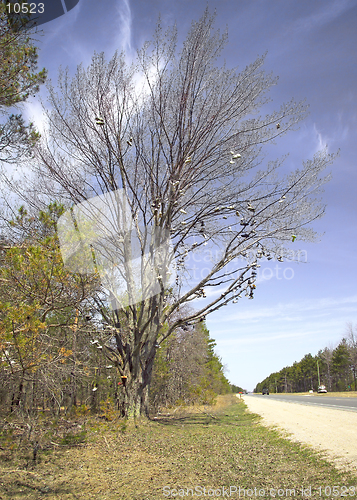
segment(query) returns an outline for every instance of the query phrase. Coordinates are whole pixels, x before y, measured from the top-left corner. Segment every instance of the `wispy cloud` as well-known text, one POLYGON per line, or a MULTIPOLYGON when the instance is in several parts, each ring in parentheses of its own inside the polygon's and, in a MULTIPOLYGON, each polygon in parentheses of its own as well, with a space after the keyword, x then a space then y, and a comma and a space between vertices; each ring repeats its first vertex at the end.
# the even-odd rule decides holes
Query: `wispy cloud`
POLYGON ((324 137, 322 133, 318 131, 316 124, 314 124, 313 129, 314 127, 315 142, 316 146, 315 147, 315 152, 319 151, 322 149, 323 149, 328 146, 328 141, 327 137, 324 137))
POLYGON ((119 34, 116 39, 116 44, 122 47, 128 55, 132 55, 132 15, 129 0, 119 0, 116 5, 116 10, 119 22, 119 34))
POLYGON ((332 344, 337 345, 345 333, 344 326, 338 318, 333 319, 329 318, 324 320, 318 319, 311 321, 296 323, 287 326, 284 322, 265 323, 262 328, 262 324, 256 325, 242 326, 235 329, 230 328, 212 332, 214 338, 215 338, 220 349, 224 351, 226 356, 230 355, 234 352, 240 352, 242 348, 251 346, 255 349, 259 347, 258 351, 262 354, 262 349, 271 349, 273 345, 284 353, 289 346, 294 346, 294 349, 299 349, 299 346, 303 345, 305 350, 310 349, 317 350, 327 345, 332 344))
POLYGON ((264 335, 244 337, 240 337, 228 339, 223 339, 219 340, 220 347, 226 346, 235 347, 244 345, 261 343, 266 342, 271 342, 275 340, 291 339, 296 338, 300 338, 303 336, 309 336, 317 332, 314 330, 306 330, 303 332, 298 331, 278 333, 271 335, 264 335))
POLYGON ((323 2, 318 12, 312 14, 299 19, 298 19, 289 25, 288 30, 291 33, 300 34, 303 32, 311 31, 321 27, 339 17, 342 13, 355 6, 355 2, 350 0, 336 0, 332 2, 323 2))
POLYGON ((212 317, 212 323, 218 322, 220 323, 225 322, 236 321, 254 323, 266 319, 283 320, 287 322, 294 321, 306 321, 307 317, 307 313, 311 312, 313 317, 318 317, 329 316, 333 313, 351 311, 355 311, 355 307, 357 303, 357 295, 337 299, 329 297, 312 300, 302 300, 289 303, 279 303, 272 307, 258 308, 254 310, 246 310, 231 314, 225 314, 224 317, 212 317), (348 304, 354 307, 348 308, 348 304))
POLYGON ((331 130, 328 135, 322 133, 318 128, 316 124, 313 125, 314 149, 314 153, 326 147, 329 151, 332 145, 332 149, 348 139, 350 127, 348 118, 345 118, 345 122, 341 112, 336 116, 335 124, 335 128, 331 130))
POLYGON ((84 0, 82 0, 76 7, 65 15, 46 25, 46 43, 51 42, 56 49, 52 55, 56 65, 59 58, 63 66, 67 65, 73 69, 82 62, 85 67, 90 64, 94 52, 105 52, 109 58, 115 50, 125 50, 128 56, 132 57, 132 14, 129 0, 111 0, 110 8, 102 9, 98 15, 94 17, 92 13, 95 0, 88 1, 88 10, 84 9, 84 0), (83 22, 81 31, 74 27, 79 23, 83 22))
POLYGON ((71 15, 70 21, 72 25, 73 24, 76 22, 79 15, 82 11, 83 10, 83 6, 85 2, 84 0, 80 0, 74 8, 69 11, 66 10, 68 9, 64 9, 71 15))

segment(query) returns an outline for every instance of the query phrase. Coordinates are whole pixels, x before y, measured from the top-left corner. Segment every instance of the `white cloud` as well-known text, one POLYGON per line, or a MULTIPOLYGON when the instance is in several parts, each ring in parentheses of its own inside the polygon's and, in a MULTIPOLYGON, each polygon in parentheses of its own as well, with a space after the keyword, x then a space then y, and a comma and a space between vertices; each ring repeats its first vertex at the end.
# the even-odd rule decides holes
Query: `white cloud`
POLYGON ((211 330, 212 335, 216 340, 221 350, 226 352, 226 356, 235 352, 240 352, 242 348, 252 346, 256 352, 261 352, 268 348, 278 347, 282 351, 286 351, 287 348, 294 347, 296 350, 300 344, 306 344, 306 349, 315 349, 316 351, 326 345, 332 344, 337 345, 339 341, 344 335, 344 326, 338 318, 331 320, 332 319, 310 321, 307 317, 307 321, 287 327, 283 322, 277 323, 269 323, 265 324, 263 329, 261 324, 254 327, 241 326, 239 329, 220 329, 216 332, 211 330))
POLYGON ((116 6, 116 9, 119 21, 119 35, 116 39, 116 44, 121 46, 125 51, 128 55, 132 55, 132 46, 131 42, 132 34, 132 17, 129 0, 119 0, 116 6))
POLYGON ((309 319, 316 317, 330 316, 339 312, 346 312, 346 308, 350 303, 353 307, 347 309, 350 312, 356 310, 355 306, 357 303, 357 295, 338 299, 334 298, 326 298, 296 301, 289 303, 279 303, 275 306, 243 311, 231 314, 225 314, 224 317, 214 317, 210 320, 213 324, 217 322, 222 323, 233 321, 244 321, 250 323, 254 323, 268 318, 280 321, 307 321, 307 313, 312 313, 309 319))
MULTIPOLYGON (((68 12, 64 4, 67 17, 67 22, 70 21, 72 25, 73 24, 76 22, 78 17, 82 10, 83 4, 85 3, 84 0, 80 1, 79 1, 75 7, 69 11, 68 12)), ((63 3, 65 2, 62 0, 62 4, 63 3)))
POLYGON ((109 59, 115 50, 125 50, 128 56, 132 58, 132 14, 129 0, 115 0, 114 5, 102 11, 100 15, 94 14, 94 1, 89 3, 89 13, 84 8, 84 0, 82 0, 75 8, 59 18, 46 25, 46 43, 57 47, 53 56, 55 61, 60 58, 62 65, 75 69, 79 63, 83 63, 84 67, 88 66, 91 62, 94 51, 98 53, 104 51, 109 59), (83 17, 83 21, 79 21, 78 17, 83 17), (82 29, 76 29, 78 24, 82 29), (86 25, 86 30, 82 28, 86 25))
POLYGON ((327 147, 328 147, 328 140, 326 136, 325 138, 322 134, 317 128, 316 124, 314 124, 313 128, 314 132, 314 136, 315 136, 314 140, 315 144, 315 148, 314 153, 315 153, 327 147))
POLYGON ((293 338, 311 335, 317 332, 310 330, 305 330, 304 332, 296 331, 288 333, 279 333, 271 335, 264 335, 244 337, 237 338, 231 339, 225 339, 219 340, 219 345, 223 347, 225 345, 233 347, 233 346, 237 346, 267 342, 270 342, 274 340, 280 340, 284 339, 293 338))
POLYGON ((29 102, 24 103, 24 110, 23 114, 26 120, 33 122, 39 132, 42 134, 44 133, 47 127, 46 117, 43 110, 42 105, 40 101, 37 100, 32 102, 28 101, 29 102))
MULTIPOLYGON (((327 147, 327 151, 336 151, 337 148, 340 147, 341 143, 348 140, 350 133, 350 129, 354 129, 353 120, 348 117, 343 117, 342 113, 338 113, 335 119, 333 128, 329 127, 329 134, 327 135, 321 132, 318 127, 314 122, 313 129, 311 141, 312 146, 312 150, 310 154, 314 154, 322 149, 327 147)), ((305 139, 306 141, 306 133, 304 133, 305 139)))

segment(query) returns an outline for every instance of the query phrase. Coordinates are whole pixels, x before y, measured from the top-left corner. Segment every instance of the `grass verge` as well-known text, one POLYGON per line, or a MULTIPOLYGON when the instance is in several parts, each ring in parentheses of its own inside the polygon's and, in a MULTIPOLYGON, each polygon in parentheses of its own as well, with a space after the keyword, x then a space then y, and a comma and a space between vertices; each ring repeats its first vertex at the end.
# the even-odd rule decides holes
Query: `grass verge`
POLYGON ((306 498, 357 497, 357 478, 350 473, 338 471, 317 452, 282 438, 276 431, 267 429, 259 424, 260 417, 245 411, 245 404, 234 396, 219 397, 219 404, 214 407, 177 412, 170 416, 162 416, 152 421, 142 421, 138 426, 126 425, 121 421, 104 422, 91 418, 87 419, 85 427, 85 439, 77 443, 73 435, 68 442, 62 441, 52 449, 39 451, 36 463, 20 467, 19 457, 0 461, 0 500, 35 499, 158 500, 169 498, 306 498))

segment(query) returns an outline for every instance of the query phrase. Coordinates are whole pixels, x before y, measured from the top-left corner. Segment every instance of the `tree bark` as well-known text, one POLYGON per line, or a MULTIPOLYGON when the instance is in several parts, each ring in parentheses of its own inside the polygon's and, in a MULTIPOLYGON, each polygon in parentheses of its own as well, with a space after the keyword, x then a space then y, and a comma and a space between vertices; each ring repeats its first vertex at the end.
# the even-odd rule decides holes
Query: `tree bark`
POLYGON ((15 410, 14 409, 15 407, 19 407, 21 399, 23 392, 23 378, 22 378, 19 385, 16 398, 15 397, 15 392, 13 395, 11 408, 11 412, 15 410))
POLYGON ((122 378, 122 385, 124 393, 123 402, 121 406, 122 416, 127 419, 131 420, 145 416, 149 417, 149 390, 152 374, 153 365, 155 356, 155 348, 153 347, 147 355, 141 356, 138 355, 133 358, 130 368, 122 378))

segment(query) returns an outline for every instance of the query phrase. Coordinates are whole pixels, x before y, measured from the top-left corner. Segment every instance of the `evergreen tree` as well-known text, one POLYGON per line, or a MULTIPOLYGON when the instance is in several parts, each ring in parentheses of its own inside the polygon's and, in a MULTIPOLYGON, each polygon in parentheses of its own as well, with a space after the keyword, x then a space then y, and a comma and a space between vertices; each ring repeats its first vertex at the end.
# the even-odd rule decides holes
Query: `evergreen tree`
POLYGON ((332 357, 332 372, 334 376, 335 382, 335 388, 337 391, 341 390, 342 391, 347 390, 350 380, 350 367, 349 352, 347 343, 346 339, 343 339, 333 352, 332 357))
MULTIPOLYGON (((29 35, 24 32, 22 25, 11 23, 4 4, 0 2, 0 112, 3 116, 8 114, 9 108, 16 108, 30 96, 38 92, 40 84, 44 83, 46 76, 46 70, 37 71, 38 51, 29 35)), ((10 113, 4 124, 0 124, 0 162, 16 163, 23 157, 31 154, 33 146, 39 138, 39 134, 35 129, 32 123, 26 125, 21 114, 10 113)))

